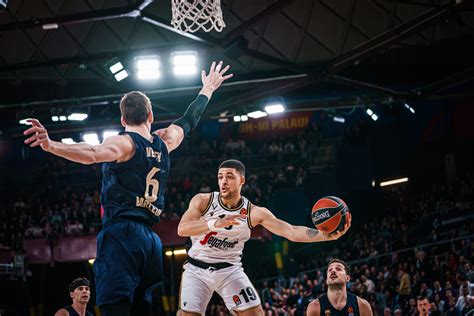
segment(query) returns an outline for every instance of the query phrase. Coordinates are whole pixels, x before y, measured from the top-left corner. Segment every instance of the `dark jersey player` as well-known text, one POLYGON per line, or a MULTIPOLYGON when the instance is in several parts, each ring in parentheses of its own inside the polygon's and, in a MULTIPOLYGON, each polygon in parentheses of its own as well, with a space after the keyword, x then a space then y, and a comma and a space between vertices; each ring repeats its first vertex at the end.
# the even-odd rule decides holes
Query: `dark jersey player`
POLYGON ((77 278, 71 282, 69 286, 69 290, 70 296, 72 300, 72 304, 65 307, 59 310, 55 314, 55 316, 94 316, 91 312, 87 311, 87 304, 90 299, 90 283, 88 279, 84 278, 77 278))
POLYGON ((328 265, 326 283, 327 281, 328 289, 327 294, 322 295, 310 303, 307 310, 307 316, 333 316, 337 315, 352 316, 371 316, 373 315, 371 307, 367 301, 351 293, 347 293, 347 283, 350 279, 349 269, 345 262, 337 259, 332 259, 328 265))
POLYGON ((104 209, 103 228, 97 237, 97 257, 94 264, 96 295, 96 302, 103 316, 115 315, 146 315, 150 307, 151 292, 163 279, 161 241, 151 228, 152 224, 159 221, 159 216, 164 205, 164 192, 170 168, 169 153, 178 147, 186 134, 196 126, 212 94, 224 81, 233 75, 224 75, 230 66, 222 68, 222 62, 217 65, 213 61, 209 74, 201 72, 203 87, 199 95, 189 106, 184 115, 167 127, 151 134, 151 125, 154 120, 150 100, 141 92, 131 92, 125 95, 120 102, 121 122, 126 132, 105 139, 102 144, 95 146, 82 143, 69 145, 50 140, 47 131, 37 119, 28 120, 33 126, 23 133, 30 137, 24 141, 32 147, 40 146, 43 150, 72 161, 84 164, 102 163, 102 180, 101 203, 104 209))

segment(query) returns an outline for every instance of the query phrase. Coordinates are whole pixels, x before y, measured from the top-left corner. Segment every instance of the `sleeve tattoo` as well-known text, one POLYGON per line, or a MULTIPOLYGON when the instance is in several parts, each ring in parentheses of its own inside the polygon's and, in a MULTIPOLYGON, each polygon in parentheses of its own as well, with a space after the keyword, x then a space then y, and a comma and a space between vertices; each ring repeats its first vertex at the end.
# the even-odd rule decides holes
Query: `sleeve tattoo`
POLYGON ((306 235, 310 238, 314 238, 318 235, 319 231, 315 229, 311 229, 309 227, 306 231, 306 235))

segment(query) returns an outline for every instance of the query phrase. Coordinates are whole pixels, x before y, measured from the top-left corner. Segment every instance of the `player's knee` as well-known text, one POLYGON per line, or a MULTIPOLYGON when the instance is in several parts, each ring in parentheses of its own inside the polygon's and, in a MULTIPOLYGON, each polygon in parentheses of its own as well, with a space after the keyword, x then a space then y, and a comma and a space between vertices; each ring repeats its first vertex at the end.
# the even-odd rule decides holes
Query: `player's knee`
POLYGON ((262 307, 260 304, 259 306, 243 311, 235 311, 238 316, 264 316, 264 312, 262 307))

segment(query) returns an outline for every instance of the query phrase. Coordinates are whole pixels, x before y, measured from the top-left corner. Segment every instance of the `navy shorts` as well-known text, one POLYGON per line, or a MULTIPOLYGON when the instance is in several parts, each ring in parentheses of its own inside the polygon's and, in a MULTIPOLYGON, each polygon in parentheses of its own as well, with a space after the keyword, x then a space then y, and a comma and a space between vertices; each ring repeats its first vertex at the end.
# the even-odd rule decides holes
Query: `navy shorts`
POLYGON ((145 300, 151 302, 151 291, 163 281, 162 248, 161 240, 149 226, 141 223, 123 219, 105 226, 97 236, 97 257, 94 263, 94 268, 96 292, 96 302, 99 307, 117 302, 127 297, 132 304, 136 301, 145 300))

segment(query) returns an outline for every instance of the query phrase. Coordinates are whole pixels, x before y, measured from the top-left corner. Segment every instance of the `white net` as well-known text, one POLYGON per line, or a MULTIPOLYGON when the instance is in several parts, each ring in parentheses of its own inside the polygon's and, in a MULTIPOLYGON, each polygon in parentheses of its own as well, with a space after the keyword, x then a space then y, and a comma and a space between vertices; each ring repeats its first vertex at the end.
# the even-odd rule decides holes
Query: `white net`
POLYGON ((172 18, 171 23, 173 27, 183 32, 195 32, 201 29, 207 32, 214 30, 221 32, 224 27, 226 26, 223 19, 220 0, 172 0, 172 18))

